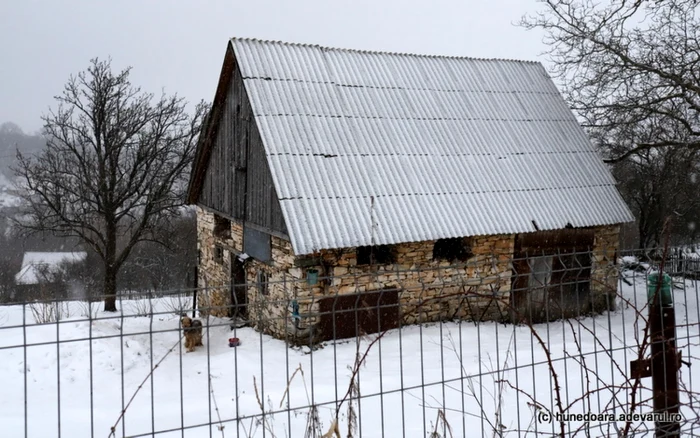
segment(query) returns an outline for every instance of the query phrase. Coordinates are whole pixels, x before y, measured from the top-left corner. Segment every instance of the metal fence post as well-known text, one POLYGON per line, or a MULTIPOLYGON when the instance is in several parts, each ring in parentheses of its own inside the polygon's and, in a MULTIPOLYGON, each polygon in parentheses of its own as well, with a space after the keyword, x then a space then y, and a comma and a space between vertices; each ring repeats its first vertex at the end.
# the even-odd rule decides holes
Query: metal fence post
MULTIPOLYGON (((651 300, 649 311, 651 351, 651 370, 654 412, 658 414, 666 414, 669 420, 679 414, 678 372, 680 358, 676 349, 675 320, 675 311, 671 294, 672 281, 670 276, 666 275, 653 274, 649 276, 648 291, 651 300)), ((656 437, 671 437, 680 436, 680 422, 674 421, 655 421, 656 437)))
POLYGON ((198 266, 194 266, 194 273, 193 300, 193 309, 192 318, 196 318, 197 302, 198 280, 198 266))

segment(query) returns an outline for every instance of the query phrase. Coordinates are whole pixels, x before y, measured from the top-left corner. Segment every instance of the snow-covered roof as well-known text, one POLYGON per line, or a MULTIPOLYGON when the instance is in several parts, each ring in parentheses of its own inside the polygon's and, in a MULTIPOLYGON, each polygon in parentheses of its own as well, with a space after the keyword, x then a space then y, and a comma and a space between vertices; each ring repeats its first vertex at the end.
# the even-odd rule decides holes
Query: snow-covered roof
POLYGON ((53 281, 53 275, 61 269, 62 264, 67 263, 75 263, 85 260, 87 256, 87 252, 25 252, 23 258, 21 270, 15 276, 15 283, 27 285, 40 283, 42 281, 53 281))
POLYGON ((322 249, 428 240, 451 237, 521 232, 622 223, 634 219, 615 187, 614 180, 542 65, 534 62, 415 55, 348 50, 247 39, 230 40, 250 100, 295 254, 306 254, 322 249))

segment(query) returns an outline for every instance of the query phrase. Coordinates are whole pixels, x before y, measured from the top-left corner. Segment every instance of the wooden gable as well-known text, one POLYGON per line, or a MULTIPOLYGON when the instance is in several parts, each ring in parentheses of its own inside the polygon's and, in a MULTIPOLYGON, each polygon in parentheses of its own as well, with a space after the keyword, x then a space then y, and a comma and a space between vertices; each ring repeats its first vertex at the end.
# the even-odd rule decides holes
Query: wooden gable
POLYGON ((268 232, 286 235, 287 231, 263 145, 232 47, 229 45, 224 62, 215 100, 210 113, 210 117, 197 150, 188 195, 188 202, 211 209, 231 219, 242 221, 248 225, 268 232))

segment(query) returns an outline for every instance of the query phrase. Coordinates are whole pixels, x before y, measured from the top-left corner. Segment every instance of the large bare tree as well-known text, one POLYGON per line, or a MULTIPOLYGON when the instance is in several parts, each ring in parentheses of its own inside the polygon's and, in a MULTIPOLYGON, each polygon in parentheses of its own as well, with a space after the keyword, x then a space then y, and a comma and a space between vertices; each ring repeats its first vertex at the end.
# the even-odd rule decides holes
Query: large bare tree
POLYGON ((524 18, 521 24, 527 28, 543 30, 554 75, 558 78, 566 98, 609 163, 615 164, 615 173, 627 187, 627 198, 640 222, 640 242, 644 247, 658 243, 653 230, 662 215, 682 216, 698 210, 689 207, 688 200, 669 179, 688 179, 688 172, 697 165, 697 156, 692 152, 700 148, 700 25, 698 0, 542 0, 540 12, 524 18))
POLYGON ((700 21, 697 16, 699 0, 612 0, 601 2, 589 0, 545 0, 540 2, 544 7, 538 14, 525 18, 522 23, 525 27, 543 29, 556 74, 564 85, 564 93, 587 127, 597 131, 635 130, 638 124, 655 123, 667 127, 653 139, 639 140, 631 138, 624 151, 616 150, 619 154, 609 157, 613 161, 621 160, 643 149, 681 146, 692 148, 700 148, 700 21))
POLYGON ((110 62, 94 59, 86 70, 69 79, 61 95, 55 97, 59 105, 43 117, 47 148, 38 155, 25 156, 18 152, 18 163, 15 170, 25 187, 26 214, 20 223, 27 231, 48 232, 64 236, 77 236, 98 254, 103 263, 105 311, 116 311, 116 280, 118 272, 137 244, 146 241, 156 241, 173 216, 178 214, 184 200, 185 181, 193 158, 196 142, 206 110, 205 104, 196 105, 193 116, 187 113, 185 103, 180 97, 163 95, 156 99, 130 83, 129 68, 113 74, 110 62))

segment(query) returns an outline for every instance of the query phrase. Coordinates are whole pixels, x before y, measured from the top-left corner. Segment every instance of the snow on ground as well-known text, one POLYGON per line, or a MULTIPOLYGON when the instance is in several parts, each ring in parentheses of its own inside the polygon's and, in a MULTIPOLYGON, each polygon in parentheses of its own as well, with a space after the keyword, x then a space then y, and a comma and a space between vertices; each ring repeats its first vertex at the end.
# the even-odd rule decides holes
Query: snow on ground
MULTIPOLYGON (((0 423, 3 437, 25 437, 42 437, 69 437, 108 436, 122 409, 145 379, 145 383, 115 430, 115 436, 153 436, 152 431, 172 431, 154 436, 216 437, 305 436, 309 403, 315 403, 325 433, 335 412, 335 402, 346 394, 357 352, 363 353, 376 336, 330 343, 310 354, 308 348, 287 348, 283 342, 246 328, 231 330, 226 320, 214 319, 205 322, 204 346, 187 355, 179 344, 178 316, 171 311, 173 298, 154 299, 156 315, 146 317, 148 301, 123 301, 116 316, 93 309, 96 319, 86 321, 87 305, 76 302, 67 303, 61 324, 34 324, 30 307, 0 306, 0 369, 3 389, 0 396, 0 423), (242 340, 240 347, 228 348, 227 339, 234 336, 242 340), (300 366, 304 376, 298 373, 288 386, 289 378, 300 366), (260 399, 267 414, 261 421, 260 399), (149 371, 165 356, 148 380, 149 371)), ((554 389, 543 351, 528 327, 488 323, 449 323, 393 329, 372 347, 359 374, 361 400, 354 402, 362 437, 426 437, 432 432, 441 406, 454 436, 492 436, 491 424, 499 421, 506 430, 559 431, 557 423, 538 422, 529 397, 550 409, 555 404, 554 389)), ((605 383, 622 384, 624 380, 608 354, 612 354, 621 369, 636 357, 635 336, 639 333, 634 310, 625 304, 616 312, 569 323, 561 321, 535 327, 552 354, 564 404, 573 403, 567 413, 602 412, 612 397, 608 390, 577 401, 586 388, 603 388, 605 383), (583 374, 576 342, 580 343, 586 365, 597 373, 583 374)), ((698 345, 698 283, 686 280, 684 289, 675 292, 679 342, 686 360, 689 356, 688 342, 698 345)), ((625 297, 641 306, 646 294, 643 279, 629 278, 622 288, 625 297)), ((697 391, 698 371, 681 368, 683 382, 697 391)), ((340 411, 341 436, 347 436, 347 403, 340 411)), ((590 436, 612 435, 613 429, 595 429, 590 436)), ((617 395, 618 404, 626 403, 627 393, 623 391, 617 395)), ((566 423, 572 431, 582 423, 566 423)), ((451 434, 440 426, 437 430, 443 436, 451 434)), ((626 413, 626 408, 618 407, 616 413, 626 413)), ((690 419, 691 411, 682 412, 690 419)))

